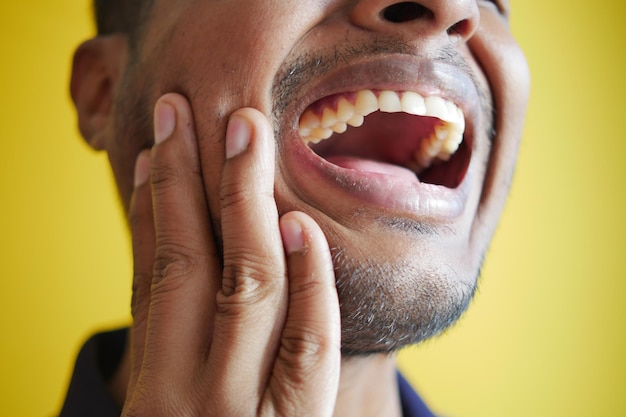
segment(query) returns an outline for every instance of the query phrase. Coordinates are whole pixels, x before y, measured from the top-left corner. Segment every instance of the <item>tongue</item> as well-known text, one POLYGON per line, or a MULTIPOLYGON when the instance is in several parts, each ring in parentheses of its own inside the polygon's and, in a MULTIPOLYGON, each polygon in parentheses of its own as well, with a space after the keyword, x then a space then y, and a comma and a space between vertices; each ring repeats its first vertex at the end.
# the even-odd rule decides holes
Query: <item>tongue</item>
POLYGON ((348 156, 332 156, 327 158, 327 161, 342 168, 362 172, 383 174, 402 178, 408 181, 417 182, 418 180, 416 174, 412 171, 406 168, 400 166, 382 162, 348 156))

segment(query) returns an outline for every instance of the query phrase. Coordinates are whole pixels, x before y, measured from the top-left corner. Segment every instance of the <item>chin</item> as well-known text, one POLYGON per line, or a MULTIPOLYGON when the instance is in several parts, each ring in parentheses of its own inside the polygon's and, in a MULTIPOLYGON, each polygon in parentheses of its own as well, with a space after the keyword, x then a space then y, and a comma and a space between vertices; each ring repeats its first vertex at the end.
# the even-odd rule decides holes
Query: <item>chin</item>
POLYGON ((392 226, 382 221, 365 221, 360 231, 348 230, 314 212, 310 212, 325 232, 331 250, 340 305, 342 334, 342 352, 345 357, 393 353, 405 347, 416 344, 440 334, 454 324, 467 309, 476 291, 477 283, 484 252, 478 250, 479 256, 471 256, 472 252, 468 247, 458 243, 452 244, 450 236, 443 236, 430 229, 425 230, 418 225, 396 224, 392 226))
POLYGON ((420 259, 412 262, 380 262, 373 257, 350 256, 347 250, 333 249, 338 294, 340 299, 342 326, 342 351, 345 356, 359 356, 380 353, 391 353, 407 346, 416 344, 440 334, 457 321, 467 308, 475 293, 478 271, 460 277, 458 270, 446 262, 425 262, 420 259))

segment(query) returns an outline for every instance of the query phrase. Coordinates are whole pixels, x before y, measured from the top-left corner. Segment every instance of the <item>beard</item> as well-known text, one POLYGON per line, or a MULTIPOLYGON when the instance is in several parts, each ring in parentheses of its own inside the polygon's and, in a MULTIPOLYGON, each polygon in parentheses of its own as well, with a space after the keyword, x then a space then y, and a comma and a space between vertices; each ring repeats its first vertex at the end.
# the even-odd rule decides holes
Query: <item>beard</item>
POLYGON ((333 256, 337 289, 340 303, 342 338, 341 344, 343 356, 349 357, 370 355, 380 353, 393 353, 405 347, 416 344, 441 334, 459 319, 467 309, 476 292, 476 280, 469 282, 460 280, 452 267, 432 264, 428 267, 406 263, 382 263, 361 255, 351 258, 346 251, 334 249, 333 256))

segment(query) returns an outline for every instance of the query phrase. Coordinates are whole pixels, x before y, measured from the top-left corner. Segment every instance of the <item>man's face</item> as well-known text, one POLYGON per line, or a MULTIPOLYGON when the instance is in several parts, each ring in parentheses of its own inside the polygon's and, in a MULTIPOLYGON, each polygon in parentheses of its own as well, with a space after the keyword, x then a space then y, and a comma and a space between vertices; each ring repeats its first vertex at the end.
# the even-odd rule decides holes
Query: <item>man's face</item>
POLYGON ((115 108, 115 135, 107 149, 125 202, 131 197, 133 164, 139 150, 153 145, 151 119, 153 102, 164 92, 181 92, 190 100, 194 113, 211 218, 219 232, 219 185, 224 156, 224 134, 228 116, 239 107, 254 107, 265 113, 275 126, 277 153, 275 197, 280 213, 298 209, 311 215, 324 230, 334 257, 342 314, 344 351, 351 354, 394 349, 436 334, 459 317, 473 294, 480 266, 500 213, 514 165, 528 90, 526 62, 510 35, 503 12, 509 5, 477 0, 427 0, 399 3, 389 0, 333 0, 315 1, 255 0, 227 1, 187 0, 172 1, 156 0, 145 30, 124 77, 115 108), (345 132, 313 144, 331 133, 327 128, 345 132))

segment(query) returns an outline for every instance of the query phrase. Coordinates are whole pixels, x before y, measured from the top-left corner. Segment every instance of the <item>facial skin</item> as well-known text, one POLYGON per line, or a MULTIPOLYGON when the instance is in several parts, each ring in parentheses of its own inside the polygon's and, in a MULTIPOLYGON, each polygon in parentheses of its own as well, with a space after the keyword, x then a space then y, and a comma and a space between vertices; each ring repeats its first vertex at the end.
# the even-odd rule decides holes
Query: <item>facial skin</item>
MULTIPOLYGON (((392 350, 437 334, 458 318, 473 295, 479 270, 506 196, 515 161, 527 95, 528 81, 526 62, 510 34, 505 15, 508 6, 487 1, 461 0, 450 2, 422 0, 420 9, 402 22, 390 22, 382 12, 396 2, 385 0, 301 2, 291 1, 156 1, 135 51, 119 61, 121 76, 102 146, 108 152, 124 204, 129 207, 135 162, 138 152, 153 145, 151 117, 155 101, 165 92, 178 92, 189 99, 194 114, 204 183, 217 244, 220 245, 220 212, 218 194, 224 160, 224 137, 228 116, 239 107, 253 107, 266 114, 274 126, 276 142, 275 200, 280 214, 295 210, 309 214, 323 229, 332 252, 341 308, 343 354, 361 354, 392 350), (467 170, 458 169, 462 182, 453 188, 416 181, 415 176, 357 162, 347 167, 336 166, 311 152, 298 133, 299 118, 309 105, 329 95, 356 92, 363 89, 405 91, 445 97, 463 110, 467 123, 461 152, 468 155, 460 165, 469 164, 467 170)), ((407 122, 397 117, 368 116, 378 122, 377 139, 364 140, 394 143, 386 132, 407 122)), ((345 154, 354 153, 358 146, 348 143, 345 154)), ((366 124, 355 137, 373 128, 366 124)))
POLYGON ((517 155, 528 90, 527 65, 507 26, 508 4, 473 0, 398 2, 390 0, 330 0, 315 2, 272 0, 214 1, 200 0, 156 1, 135 43, 122 33, 87 41, 76 53, 71 89, 78 111, 81 133, 93 147, 107 151, 124 206, 128 210, 134 256, 133 317, 129 345, 109 388, 127 415, 400 415, 393 356, 384 354, 440 333, 458 318, 473 296, 481 263, 504 204, 517 155), (355 104, 363 91, 376 97, 402 98, 416 92, 425 98, 426 115, 376 112, 365 117, 363 125, 311 146, 304 122, 347 99, 355 104), (424 163, 424 142, 441 134, 464 139, 448 162, 424 163))

